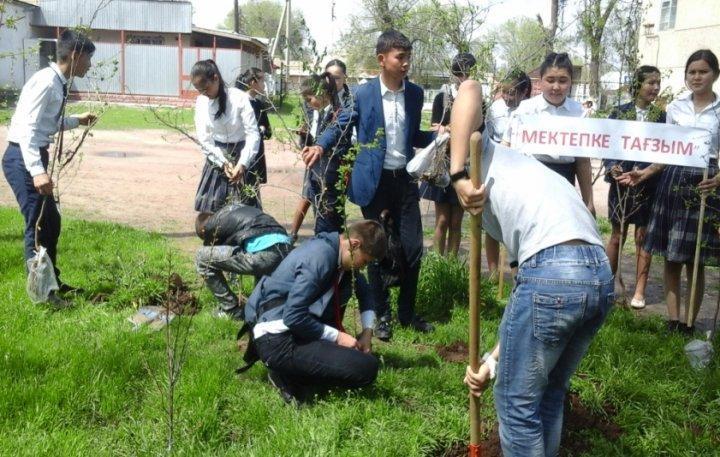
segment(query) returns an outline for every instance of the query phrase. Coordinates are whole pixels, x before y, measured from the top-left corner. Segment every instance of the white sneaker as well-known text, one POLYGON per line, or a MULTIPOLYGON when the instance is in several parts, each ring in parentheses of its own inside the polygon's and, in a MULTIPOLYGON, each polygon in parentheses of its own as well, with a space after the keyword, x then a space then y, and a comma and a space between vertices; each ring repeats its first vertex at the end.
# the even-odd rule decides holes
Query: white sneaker
POLYGON ((631 301, 631 307, 635 309, 641 309, 645 308, 646 304, 644 299, 637 299, 633 298, 631 301))

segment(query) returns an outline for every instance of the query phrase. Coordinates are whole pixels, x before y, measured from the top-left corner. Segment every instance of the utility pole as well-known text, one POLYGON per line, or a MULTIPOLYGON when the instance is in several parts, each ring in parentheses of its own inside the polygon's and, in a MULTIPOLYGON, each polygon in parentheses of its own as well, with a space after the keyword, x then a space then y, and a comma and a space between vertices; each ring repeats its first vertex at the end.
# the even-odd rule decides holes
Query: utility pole
POLYGON ((286 42, 285 59, 286 73, 285 86, 287 92, 289 90, 290 70, 290 34, 291 12, 291 0, 286 0, 286 13, 285 17, 286 21, 285 23, 286 29, 286 42))
POLYGON ((241 33, 240 32, 240 17, 239 0, 234 0, 234 32, 237 34, 241 33))

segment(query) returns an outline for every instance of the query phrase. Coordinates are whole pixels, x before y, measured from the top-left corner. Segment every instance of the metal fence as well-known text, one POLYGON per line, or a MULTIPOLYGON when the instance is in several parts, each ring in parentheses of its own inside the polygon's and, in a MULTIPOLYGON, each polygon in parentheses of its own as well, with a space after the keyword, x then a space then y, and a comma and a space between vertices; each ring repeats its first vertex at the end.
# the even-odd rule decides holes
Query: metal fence
MULTIPOLYGON (((231 87, 239 74, 251 67, 259 67, 262 60, 255 55, 240 49, 182 48, 182 54, 177 46, 107 43, 99 42, 92 60, 93 66, 85 77, 74 80, 71 91, 107 94, 174 97, 193 97, 197 95, 192 86, 189 79, 192 66, 199 60, 214 58, 226 81, 231 87)), ((24 48, 36 50, 25 57, 25 80, 29 79, 36 71, 48 65, 52 58, 49 54, 54 54, 54 42, 48 39, 43 42, 48 49, 37 53, 42 40, 26 39, 24 48)))

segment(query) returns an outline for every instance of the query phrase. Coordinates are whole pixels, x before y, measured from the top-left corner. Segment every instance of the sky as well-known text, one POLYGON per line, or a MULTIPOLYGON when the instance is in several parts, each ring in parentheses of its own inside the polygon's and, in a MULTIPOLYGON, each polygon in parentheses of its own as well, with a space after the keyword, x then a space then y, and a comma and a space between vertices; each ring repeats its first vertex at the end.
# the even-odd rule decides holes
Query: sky
MULTIPOLYGON (((291 9, 302 11, 312 35, 318 45, 318 50, 326 47, 331 51, 333 42, 340 36, 342 30, 349 22, 359 3, 359 0, 291 0, 291 9), (332 6, 334 2, 335 19, 332 18, 332 6)), ((475 4, 482 5, 491 5, 486 22, 488 29, 496 26, 511 18, 525 16, 533 18, 538 14, 546 16, 549 10, 549 1, 545 0, 468 0, 475 4)), ((224 21, 227 14, 233 7, 233 0, 191 0, 194 11, 193 23, 199 27, 215 28, 224 21)))

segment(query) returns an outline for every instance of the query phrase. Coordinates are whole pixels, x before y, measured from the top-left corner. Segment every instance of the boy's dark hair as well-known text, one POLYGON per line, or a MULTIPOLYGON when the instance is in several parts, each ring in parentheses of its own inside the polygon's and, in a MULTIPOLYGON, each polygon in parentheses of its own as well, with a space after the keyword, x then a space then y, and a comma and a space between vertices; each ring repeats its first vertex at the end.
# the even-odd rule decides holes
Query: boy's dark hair
POLYGON ((335 82, 335 78, 328 72, 324 72, 323 74, 319 75, 314 74, 302 82, 301 89, 301 97, 316 96, 322 96, 324 95, 329 97, 334 108, 337 108, 339 104, 337 87, 335 82))
POLYGON ((195 222, 195 229, 196 235, 200 238, 204 240, 205 236, 204 230, 207 223, 210 218, 213 214, 208 212, 202 212, 197 215, 195 222))
POLYGON ((633 98, 636 98, 643 83, 647 78, 650 75, 655 73, 660 74, 660 71, 657 67, 648 65, 641 66, 634 72, 631 84, 631 94, 633 98))
POLYGON ((527 74, 521 70, 517 69, 513 69, 504 81, 507 84, 511 84, 518 94, 524 94, 525 98, 529 98, 531 96, 532 88, 532 84, 531 80, 527 74))
POLYGON ((249 85, 253 82, 258 81, 260 76, 263 72, 260 68, 253 67, 240 74, 236 80, 235 87, 244 91, 249 90, 249 85))
POLYGON ((361 220, 350 224, 347 230, 347 234, 348 238, 355 238, 361 240, 362 245, 360 249, 375 260, 382 260, 386 255, 388 247, 387 235, 379 222, 372 220, 361 220))
POLYGON ((191 76, 192 80, 199 77, 207 82, 213 79, 217 74, 219 82, 218 105, 218 109, 215 115, 215 121, 225 114, 227 107, 227 92, 225 87, 225 83, 215 62, 211 59, 195 62, 191 70, 191 76))
POLYGON ((330 67, 337 66, 342 70, 343 74, 347 75, 347 68, 345 63, 341 60, 337 59, 332 59, 334 60, 330 60, 326 65, 325 68, 326 72, 330 67))
POLYGON ((706 62, 713 72, 715 77, 720 76, 720 69, 717 56, 709 49, 701 49, 691 54, 686 63, 685 70, 686 75, 690 64, 696 61, 702 60, 706 62))
POLYGON ((60 61, 68 61, 71 57, 73 52, 77 53, 92 54, 95 52, 96 48, 93 42, 83 34, 79 32, 69 29, 67 29, 62 32, 57 42, 57 59, 60 61))
POLYGON ((467 77, 475 66, 477 62, 475 58, 472 54, 468 53, 460 53, 455 56, 452 61, 451 68, 451 72, 454 76, 459 77, 467 77))
POLYGON ((392 29, 382 33, 377 40, 376 49, 376 55, 388 53, 393 49, 399 49, 408 52, 412 51, 412 44, 408 38, 397 30, 392 30, 392 29))
POLYGON ((545 59, 542 63, 540 69, 540 77, 544 76, 548 69, 553 68, 565 69, 568 73, 572 82, 573 76, 573 65, 571 59, 567 53, 558 53, 552 52, 547 55, 545 59))

